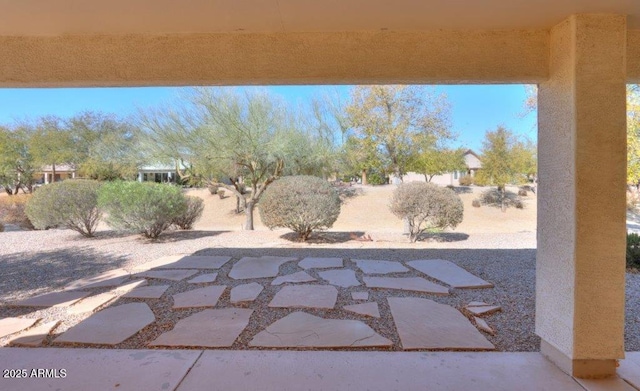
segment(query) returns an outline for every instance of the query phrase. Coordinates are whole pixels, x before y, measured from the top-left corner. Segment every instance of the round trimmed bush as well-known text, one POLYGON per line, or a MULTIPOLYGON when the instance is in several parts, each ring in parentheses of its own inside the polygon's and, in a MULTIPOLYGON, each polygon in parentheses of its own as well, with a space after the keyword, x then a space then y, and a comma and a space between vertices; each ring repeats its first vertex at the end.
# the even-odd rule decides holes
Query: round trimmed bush
POLYGON ((454 191, 431 183, 421 182, 409 182, 401 185, 394 191, 390 207, 391 212, 398 217, 408 221, 409 227, 410 241, 415 242, 426 229, 444 229, 449 227, 454 228, 463 220, 463 204, 460 198, 454 191))
POLYGON ((100 183, 96 181, 82 180, 67 180, 46 185, 40 188, 28 201, 25 212, 36 229, 44 229, 59 226, 65 227, 75 231, 86 237, 92 237, 100 220, 102 213, 97 201, 100 183))
POLYGON ((301 240, 307 240, 313 230, 322 230, 330 228, 337 219, 340 212, 340 198, 334 188, 326 181, 320 178, 311 176, 288 176, 279 179, 271 184, 260 199, 258 206, 261 219, 264 224, 271 229, 278 227, 286 227, 296 232, 301 240))
POLYGON ((139 233, 148 238, 156 238, 164 231, 169 228, 175 219, 185 214, 188 206, 186 199, 179 188, 168 184, 117 181, 104 184, 99 190, 98 204, 107 214, 106 222, 116 230, 139 233))
POLYGON ((184 213, 173 220, 173 224, 181 229, 185 230, 189 230, 193 228, 193 224, 201 217, 204 209, 204 204, 202 199, 198 197, 192 196, 185 196, 187 207, 184 213))

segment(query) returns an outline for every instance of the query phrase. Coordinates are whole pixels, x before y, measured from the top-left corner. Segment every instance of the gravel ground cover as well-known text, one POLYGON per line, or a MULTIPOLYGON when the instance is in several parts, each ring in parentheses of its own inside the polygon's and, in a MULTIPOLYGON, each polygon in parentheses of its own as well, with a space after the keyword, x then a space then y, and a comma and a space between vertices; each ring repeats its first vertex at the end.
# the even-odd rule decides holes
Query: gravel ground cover
MULTIPOLYGON (((450 296, 440 296, 384 290, 370 290, 370 300, 379 303, 381 319, 367 318, 341 309, 344 305, 360 303, 351 299, 351 292, 364 290, 364 287, 340 288, 336 310, 304 310, 312 314, 328 318, 356 319, 364 322, 394 343, 392 350, 401 349, 385 297, 415 296, 427 298, 459 308, 472 301, 481 301, 502 306, 502 311, 485 318, 497 335, 486 337, 501 351, 536 351, 540 340, 534 333, 535 289, 535 232, 524 232, 493 234, 447 235, 415 244, 409 244, 404 236, 391 232, 371 232, 372 242, 353 241, 349 232, 333 233, 316 236, 310 244, 287 241, 286 231, 269 231, 239 232, 213 231, 169 232, 156 242, 150 242, 131 235, 117 235, 103 229, 95 239, 80 238, 73 232, 62 230, 39 231, 7 232, 0 237, 0 317, 20 316, 62 321, 47 342, 50 347, 52 339, 90 314, 68 315, 65 310, 54 308, 39 310, 6 306, 9 302, 61 288, 69 282, 120 267, 131 271, 144 263, 166 255, 183 254, 233 256, 233 260, 218 271, 218 278, 214 284, 228 287, 215 308, 238 306, 254 309, 253 319, 230 349, 247 349, 246 345, 257 333, 294 310, 266 307, 280 286, 270 286, 271 279, 258 279, 266 288, 256 302, 232 306, 229 301, 229 288, 248 282, 230 279, 228 275, 233 263, 242 257, 268 255, 301 258, 308 257, 339 257, 345 259, 345 267, 355 270, 358 279, 362 282, 362 274, 351 259, 372 259, 404 262, 420 259, 447 259, 495 285, 492 289, 468 290, 452 288, 450 296)), ((196 288, 185 280, 173 283, 163 297, 157 300, 119 299, 106 305, 143 301, 149 304, 157 318, 155 322, 115 348, 141 348, 162 333, 171 329, 177 321, 202 309, 172 310, 171 295, 196 288)), ((626 351, 640 351, 640 274, 627 274, 626 351)), ((280 275, 301 271, 295 260, 281 266, 280 275)), ((412 269, 409 273, 398 273, 397 276, 426 276, 412 269)), ((168 281, 149 279, 149 285, 167 285, 168 281)), ((321 283, 317 270, 307 270, 321 283)), ((110 289, 104 288, 91 291, 97 294, 110 289)), ((212 272, 204 270, 197 275, 212 272)))

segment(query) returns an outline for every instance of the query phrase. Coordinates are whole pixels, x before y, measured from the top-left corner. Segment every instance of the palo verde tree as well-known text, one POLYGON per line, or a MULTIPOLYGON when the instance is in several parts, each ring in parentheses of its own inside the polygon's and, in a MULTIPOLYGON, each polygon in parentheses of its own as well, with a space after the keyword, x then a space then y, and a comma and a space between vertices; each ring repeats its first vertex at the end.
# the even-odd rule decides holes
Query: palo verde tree
POLYGON ((351 94, 351 100, 346 109, 351 129, 350 133, 358 150, 366 156, 377 155, 385 174, 392 173, 401 178, 406 172, 415 150, 414 145, 416 137, 420 135, 437 140, 452 138, 449 123, 449 105, 445 95, 438 95, 431 89, 424 86, 377 85, 354 87, 351 94))
POLYGON ((140 124, 148 140, 160 145, 150 148, 155 156, 186 162, 194 173, 206 179, 209 184, 225 188, 237 197, 246 216, 244 228, 250 230, 254 229, 253 217, 256 204, 268 186, 285 173, 293 174, 302 171, 314 171, 313 165, 322 160, 314 156, 314 147, 318 140, 311 137, 309 132, 303 131, 295 118, 282 103, 266 93, 254 90, 241 91, 224 88, 195 88, 184 92, 181 105, 150 112, 142 113, 140 124), (239 189, 240 185, 245 185, 251 189, 248 195, 242 194, 239 189))
POLYGON ((465 150, 461 148, 453 149, 448 147, 441 141, 430 135, 420 134, 415 137, 413 146, 414 152, 409 160, 408 169, 424 175, 426 182, 431 182, 434 176, 457 171, 462 171, 466 170, 464 155, 465 150))

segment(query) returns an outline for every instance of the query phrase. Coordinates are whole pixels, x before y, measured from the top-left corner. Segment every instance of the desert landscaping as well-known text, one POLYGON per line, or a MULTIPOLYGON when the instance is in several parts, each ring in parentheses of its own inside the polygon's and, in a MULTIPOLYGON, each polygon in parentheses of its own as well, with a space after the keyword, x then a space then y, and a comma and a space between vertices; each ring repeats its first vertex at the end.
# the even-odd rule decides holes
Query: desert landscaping
MULTIPOLYGON (((1 338, 0 344, 21 346, 20 339, 33 343, 28 331, 47 329, 35 344, 45 347, 55 346, 129 348, 215 347, 237 349, 262 349, 272 347, 301 349, 460 350, 537 351, 540 339, 534 334, 535 289, 536 195, 530 192, 523 199, 524 209, 508 208, 505 213, 495 206, 472 207, 472 202, 484 188, 472 186, 457 189, 464 206, 464 219, 457 229, 434 233, 412 244, 403 233, 403 223, 387 208, 395 185, 377 186, 353 185, 343 199, 341 213, 331 229, 313 234, 307 242, 300 242, 286 229, 270 230, 263 226, 257 212, 254 231, 241 230, 244 216, 235 213, 235 198, 214 196, 206 189, 189 189, 184 192, 204 199, 204 214, 191 231, 166 231, 156 240, 115 232, 101 223, 94 238, 84 238, 69 230, 24 231, 9 227, 1 236, 2 276, 0 284, 0 318, 30 318, 27 330, 1 338), (474 343, 448 346, 405 340, 396 319, 403 305, 415 309, 437 305, 453 310, 474 343), (148 318, 121 341, 84 341, 82 330, 65 333, 92 316, 120 309, 145 310, 148 318), (352 335, 341 342, 327 341, 320 336, 316 344, 301 339, 272 342, 264 337, 292 327, 288 322, 341 329, 330 321, 355 321, 366 336, 365 340, 352 335), (225 341, 182 341, 179 331, 220 316, 236 316, 245 320, 225 341), (461 271, 489 284, 475 289, 460 288, 413 267, 415 260, 448 260, 461 271), (233 269, 254 261, 263 266, 275 262, 272 274, 240 279, 233 269), (290 297, 319 297, 320 302, 283 304, 279 292, 291 290, 290 297), (208 302, 176 308, 187 292, 204 294, 208 302), (170 266, 189 261, 190 257, 213 260, 211 266, 170 266), (332 259, 326 267, 304 267, 306 258, 332 259), (238 292, 253 287, 259 291, 251 300, 238 300, 238 292), (362 260, 383 261, 373 264, 390 266, 390 270, 368 270, 362 260), (486 313, 473 314, 473 302, 489 309, 486 313), (45 304, 30 304, 35 296, 43 296, 45 304), (48 292, 63 292, 61 304, 48 292), (164 273, 178 276, 168 280, 164 273)), ((627 272, 626 350, 639 350, 640 275, 627 272)), ((109 325, 103 318, 99 324, 109 325)))

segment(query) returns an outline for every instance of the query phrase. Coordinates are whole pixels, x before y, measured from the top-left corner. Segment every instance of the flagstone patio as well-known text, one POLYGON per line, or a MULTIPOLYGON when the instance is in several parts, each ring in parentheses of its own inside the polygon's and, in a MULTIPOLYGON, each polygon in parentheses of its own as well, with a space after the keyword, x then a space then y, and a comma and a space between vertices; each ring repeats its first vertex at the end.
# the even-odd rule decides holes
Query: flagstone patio
POLYGON ((65 291, 48 293, 10 304, 18 308, 55 306, 61 308, 60 319, 30 318, 28 313, 20 318, 0 319, 0 328, 5 344, 27 346, 96 346, 122 348, 143 348, 149 346, 168 348, 202 348, 223 347, 241 349, 278 347, 291 349, 320 348, 344 349, 373 348, 388 350, 494 350, 491 340, 496 331, 491 328, 490 315, 500 309, 500 303, 482 303, 482 288, 492 289, 493 285, 449 261, 438 260, 398 261, 327 258, 299 258, 269 256, 234 258, 227 256, 187 256, 165 256, 125 274, 119 269, 69 284, 65 291), (437 302, 469 288, 478 293, 477 300, 457 306, 437 302), (68 315, 79 317, 77 322, 71 325, 68 315))

